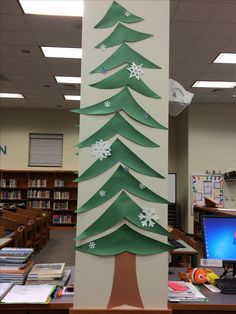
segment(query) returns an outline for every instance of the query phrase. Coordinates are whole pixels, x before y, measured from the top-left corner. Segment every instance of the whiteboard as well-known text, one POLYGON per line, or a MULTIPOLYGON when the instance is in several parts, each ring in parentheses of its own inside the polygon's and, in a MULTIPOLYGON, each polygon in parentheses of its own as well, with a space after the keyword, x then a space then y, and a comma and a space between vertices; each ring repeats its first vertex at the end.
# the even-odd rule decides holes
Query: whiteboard
POLYGON ((176 173, 169 173, 168 176, 168 201, 172 203, 176 203, 176 173))

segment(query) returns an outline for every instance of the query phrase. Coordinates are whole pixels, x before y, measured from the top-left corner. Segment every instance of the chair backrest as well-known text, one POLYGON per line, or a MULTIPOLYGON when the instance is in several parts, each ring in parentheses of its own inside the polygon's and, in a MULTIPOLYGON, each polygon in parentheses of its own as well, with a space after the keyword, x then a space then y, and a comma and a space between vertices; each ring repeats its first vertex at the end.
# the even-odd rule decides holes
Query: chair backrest
POLYGON ((0 237, 4 237, 4 229, 5 231, 4 227, 5 226, 0 226, 0 237))
POLYGON ((38 217, 41 217, 43 213, 43 210, 41 208, 27 207, 27 210, 29 210, 36 214, 38 217))
POLYGON ((13 219, 7 218, 0 216, 0 226, 3 226, 4 228, 4 230, 8 230, 15 231, 17 229, 18 225, 19 225, 17 221, 13 219))
POLYGON ((28 216, 29 219, 35 219, 37 216, 37 214, 29 210, 20 208, 16 208, 16 212, 20 214, 22 214, 28 216))
POLYGON ((26 224, 28 221, 29 220, 27 216, 25 215, 24 215, 17 213, 6 210, 3 210, 3 217, 12 219, 16 220, 19 224, 26 224))

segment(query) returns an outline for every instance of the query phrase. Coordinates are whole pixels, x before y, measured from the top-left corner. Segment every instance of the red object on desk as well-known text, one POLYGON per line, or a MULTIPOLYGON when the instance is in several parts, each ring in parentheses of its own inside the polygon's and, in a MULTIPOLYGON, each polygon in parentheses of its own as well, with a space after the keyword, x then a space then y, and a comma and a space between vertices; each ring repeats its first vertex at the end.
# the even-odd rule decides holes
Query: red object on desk
POLYGON ((168 286, 174 290, 175 291, 184 291, 188 290, 188 287, 185 286, 180 283, 169 281, 168 282, 168 286))

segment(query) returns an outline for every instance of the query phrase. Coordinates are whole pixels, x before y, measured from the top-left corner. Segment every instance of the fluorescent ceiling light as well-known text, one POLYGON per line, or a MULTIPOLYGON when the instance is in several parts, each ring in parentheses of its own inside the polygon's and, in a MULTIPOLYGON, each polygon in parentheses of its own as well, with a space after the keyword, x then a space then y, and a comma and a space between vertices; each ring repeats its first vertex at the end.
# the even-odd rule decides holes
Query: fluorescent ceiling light
POLYGON ((64 95, 65 100, 80 100, 80 96, 78 95, 64 95))
POLYGON ((69 83, 80 84, 81 82, 81 77, 77 77, 61 76, 55 76, 56 81, 59 83, 69 83))
POLYGON ((0 93, 0 98, 23 98, 25 97, 21 94, 15 93, 0 93))
POLYGON ((205 88, 234 88, 236 86, 236 82, 217 81, 196 81, 192 86, 192 87, 205 88))
POLYGON ((53 0, 19 0, 20 3, 23 10, 25 14, 33 14, 48 15, 69 16, 83 16, 84 7, 83 5, 83 1, 81 0, 61 0, 57 1, 53 0))
POLYGON ((78 59, 82 57, 82 49, 80 48, 73 48, 55 47, 41 47, 42 50, 45 57, 49 57, 66 58, 74 58, 78 59))
POLYGON ((213 62, 214 63, 227 63, 236 64, 236 53, 220 53, 213 62))

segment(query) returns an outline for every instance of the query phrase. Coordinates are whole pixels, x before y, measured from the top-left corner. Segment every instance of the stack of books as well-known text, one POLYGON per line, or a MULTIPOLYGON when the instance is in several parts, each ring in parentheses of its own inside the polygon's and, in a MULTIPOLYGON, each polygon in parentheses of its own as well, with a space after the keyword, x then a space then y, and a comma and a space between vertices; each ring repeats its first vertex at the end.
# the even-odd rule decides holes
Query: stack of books
POLYGON ((0 250, 0 283, 3 283, 12 282, 15 284, 24 284, 24 283, 26 279, 27 275, 32 268, 33 266, 33 262, 29 260, 34 251, 32 248, 11 248, 5 247, 0 250))
POLYGON ((68 275, 68 271, 65 271, 65 263, 47 263, 43 264, 35 264, 31 271, 30 271, 28 275, 26 284, 38 284, 47 283, 49 282, 53 284, 59 285, 59 284, 55 282, 59 282, 63 280, 63 276, 67 275, 68 275))
POLYGON ((179 281, 169 281, 168 284, 168 298, 169 302, 173 302, 178 303, 178 302, 185 303, 207 302, 207 298, 202 294, 196 286, 189 282, 179 281))

